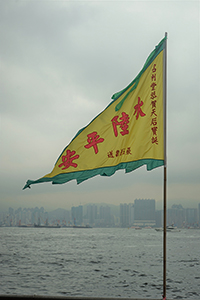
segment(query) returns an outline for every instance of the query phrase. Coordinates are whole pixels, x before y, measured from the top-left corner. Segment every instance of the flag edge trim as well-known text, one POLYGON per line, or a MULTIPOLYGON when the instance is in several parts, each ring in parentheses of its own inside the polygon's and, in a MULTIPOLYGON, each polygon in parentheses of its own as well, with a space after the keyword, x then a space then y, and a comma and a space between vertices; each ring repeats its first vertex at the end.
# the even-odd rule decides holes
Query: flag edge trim
POLYGON ((110 177, 116 173, 116 171, 125 169, 125 173, 128 173, 133 171, 143 166, 144 165, 146 165, 147 171, 149 171, 164 165, 164 160, 162 159, 142 159, 134 161, 130 162, 122 163, 117 164, 119 165, 100 168, 96 168, 91 170, 86 170, 74 172, 66 173, 59 174, 53 177, 47 177, 45 176, 39 179, 35 180, 28 180, 25 185, 23 189, 30 188, 30 185, 39 183, 48 182, 52 182, 52 184, 63 184, 72 180, 76 180, 78 185, 79 184, 84 181, 94 177, 98 175, 102 176, 106 176, 110 177), (88 173, 88 175, 85 174, 88 173))

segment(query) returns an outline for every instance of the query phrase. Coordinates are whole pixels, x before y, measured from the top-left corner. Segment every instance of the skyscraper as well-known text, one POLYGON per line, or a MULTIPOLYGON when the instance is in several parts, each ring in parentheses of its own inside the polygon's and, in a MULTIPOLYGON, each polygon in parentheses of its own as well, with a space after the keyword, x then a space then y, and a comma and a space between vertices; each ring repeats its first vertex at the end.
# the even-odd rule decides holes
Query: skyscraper
POLYGON ((155 200, 153 199, 136 199, 134 202, 134 225, 143 226, 155 226, 155 200))
POLYGON ((134 219, 134 207, 133 203, 126 204, 126 203, 124 204, 120 204, 120 226, 123 227, 129 227, 133 225, 134 219))
POLYGON ((84 206, 80 205, 77 207, 72 207, 71 209, 71 213, 72 219, 75 225, 82 225, 83 221, 83 207, 84 206))
POLYGON ((89 225, 93 226, 95 224, 97 217, 97 205, 93 204, 89 204, 88 206, 87 204, 87 214, 86 214, 89 224, 89 225))
POLYGON ((186 212, 184 208, 183 208, 181 204, 175 205, 175 203, 172 207, 167 210, 167 223, 168 225, 172 225, 172 224, 178 227, 182 227, 185 224, 186 220, 186 212))

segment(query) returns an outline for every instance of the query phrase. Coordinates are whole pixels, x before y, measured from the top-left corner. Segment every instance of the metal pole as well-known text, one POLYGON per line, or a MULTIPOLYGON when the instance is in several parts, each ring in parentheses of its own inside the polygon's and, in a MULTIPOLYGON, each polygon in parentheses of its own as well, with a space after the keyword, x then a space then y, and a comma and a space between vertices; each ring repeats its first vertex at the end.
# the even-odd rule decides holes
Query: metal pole
POLYGON ((166 144, 166 123, 167 117, 166 119, 167 111, 166 113, 167 107, 166 108, 167 94, 167 33, 165 33, 165 37, 166 37, 164 50, 163 61, 163 96, 164 124, 164 186, 163 193, 164 191, 163 212, 163 262, 163 300, 167 299, 166 298, 166 256, 167 258, 166 251, 166 234, 167 214, 167 165, 166 144))
POLYGON ((166 212, 166 180, 167 182, 166 177, 167 177, 166 166, 164 166, 164 214, 163 218, 164 218, 163 224, 164 228, 163 235, 163 300, 167 299, 166 298, 166 217, 167 219, 166 212))

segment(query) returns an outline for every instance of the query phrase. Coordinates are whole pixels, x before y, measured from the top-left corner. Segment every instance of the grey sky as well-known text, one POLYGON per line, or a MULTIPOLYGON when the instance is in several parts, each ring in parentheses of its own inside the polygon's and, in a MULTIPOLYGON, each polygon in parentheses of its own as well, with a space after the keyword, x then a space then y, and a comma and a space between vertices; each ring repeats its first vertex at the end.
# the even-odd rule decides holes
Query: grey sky
POLYGON ((139 72, 149 54, 168 31, 168 86, 167 90, 168 102, 167 106, 168 140, 167 144, 168 164, 168 203, 190 204, 190 207, 196 207, 200 200, 200 157, 200 119, 199 66, 200 42, 200 1, 38 1, 25 1, 0 0, 0 112, 1 116, 0 138, 1 142, 0 157, 1 161, 0 172, 0 209, 23 206, 42 206, 46 208, 67 207, 91 202, 126 203, 132 202, 136 198, 154 198, 161 208, 163 183, 163 167, 147 172, 144 166, 128 175, 121 171, 109 178, 96 177, 78 185, 74 182, 56 186, 47 183, 35 185, 29 190, 21 191, 27 179, 37 179, 49 173, 61 152, 79 130, 86 125, 101 111, 108 105, 113 94, 126 86, 139 72))

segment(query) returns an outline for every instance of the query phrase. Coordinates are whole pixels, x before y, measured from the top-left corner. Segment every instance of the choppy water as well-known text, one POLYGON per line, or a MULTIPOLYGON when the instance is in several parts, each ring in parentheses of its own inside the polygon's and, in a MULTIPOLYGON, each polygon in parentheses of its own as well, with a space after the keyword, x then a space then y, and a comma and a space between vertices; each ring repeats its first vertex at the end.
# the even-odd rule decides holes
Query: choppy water
MULTIPOLYGON (((105 229, 94 228, 90 229, 84 229, 62 228, 58 229, 38 228, 0 228, 0 294, 46 295, 96 297, 106 297, 161 298, 162 292, 162 232, 157 232, 153 229, 144 229, 140 230, 111 228, 105 229)), ((167 233, 167 298, 180 299, 184 298, 191 299, 200 299, 200 230, 181 230, 181 232, 167 233)))

